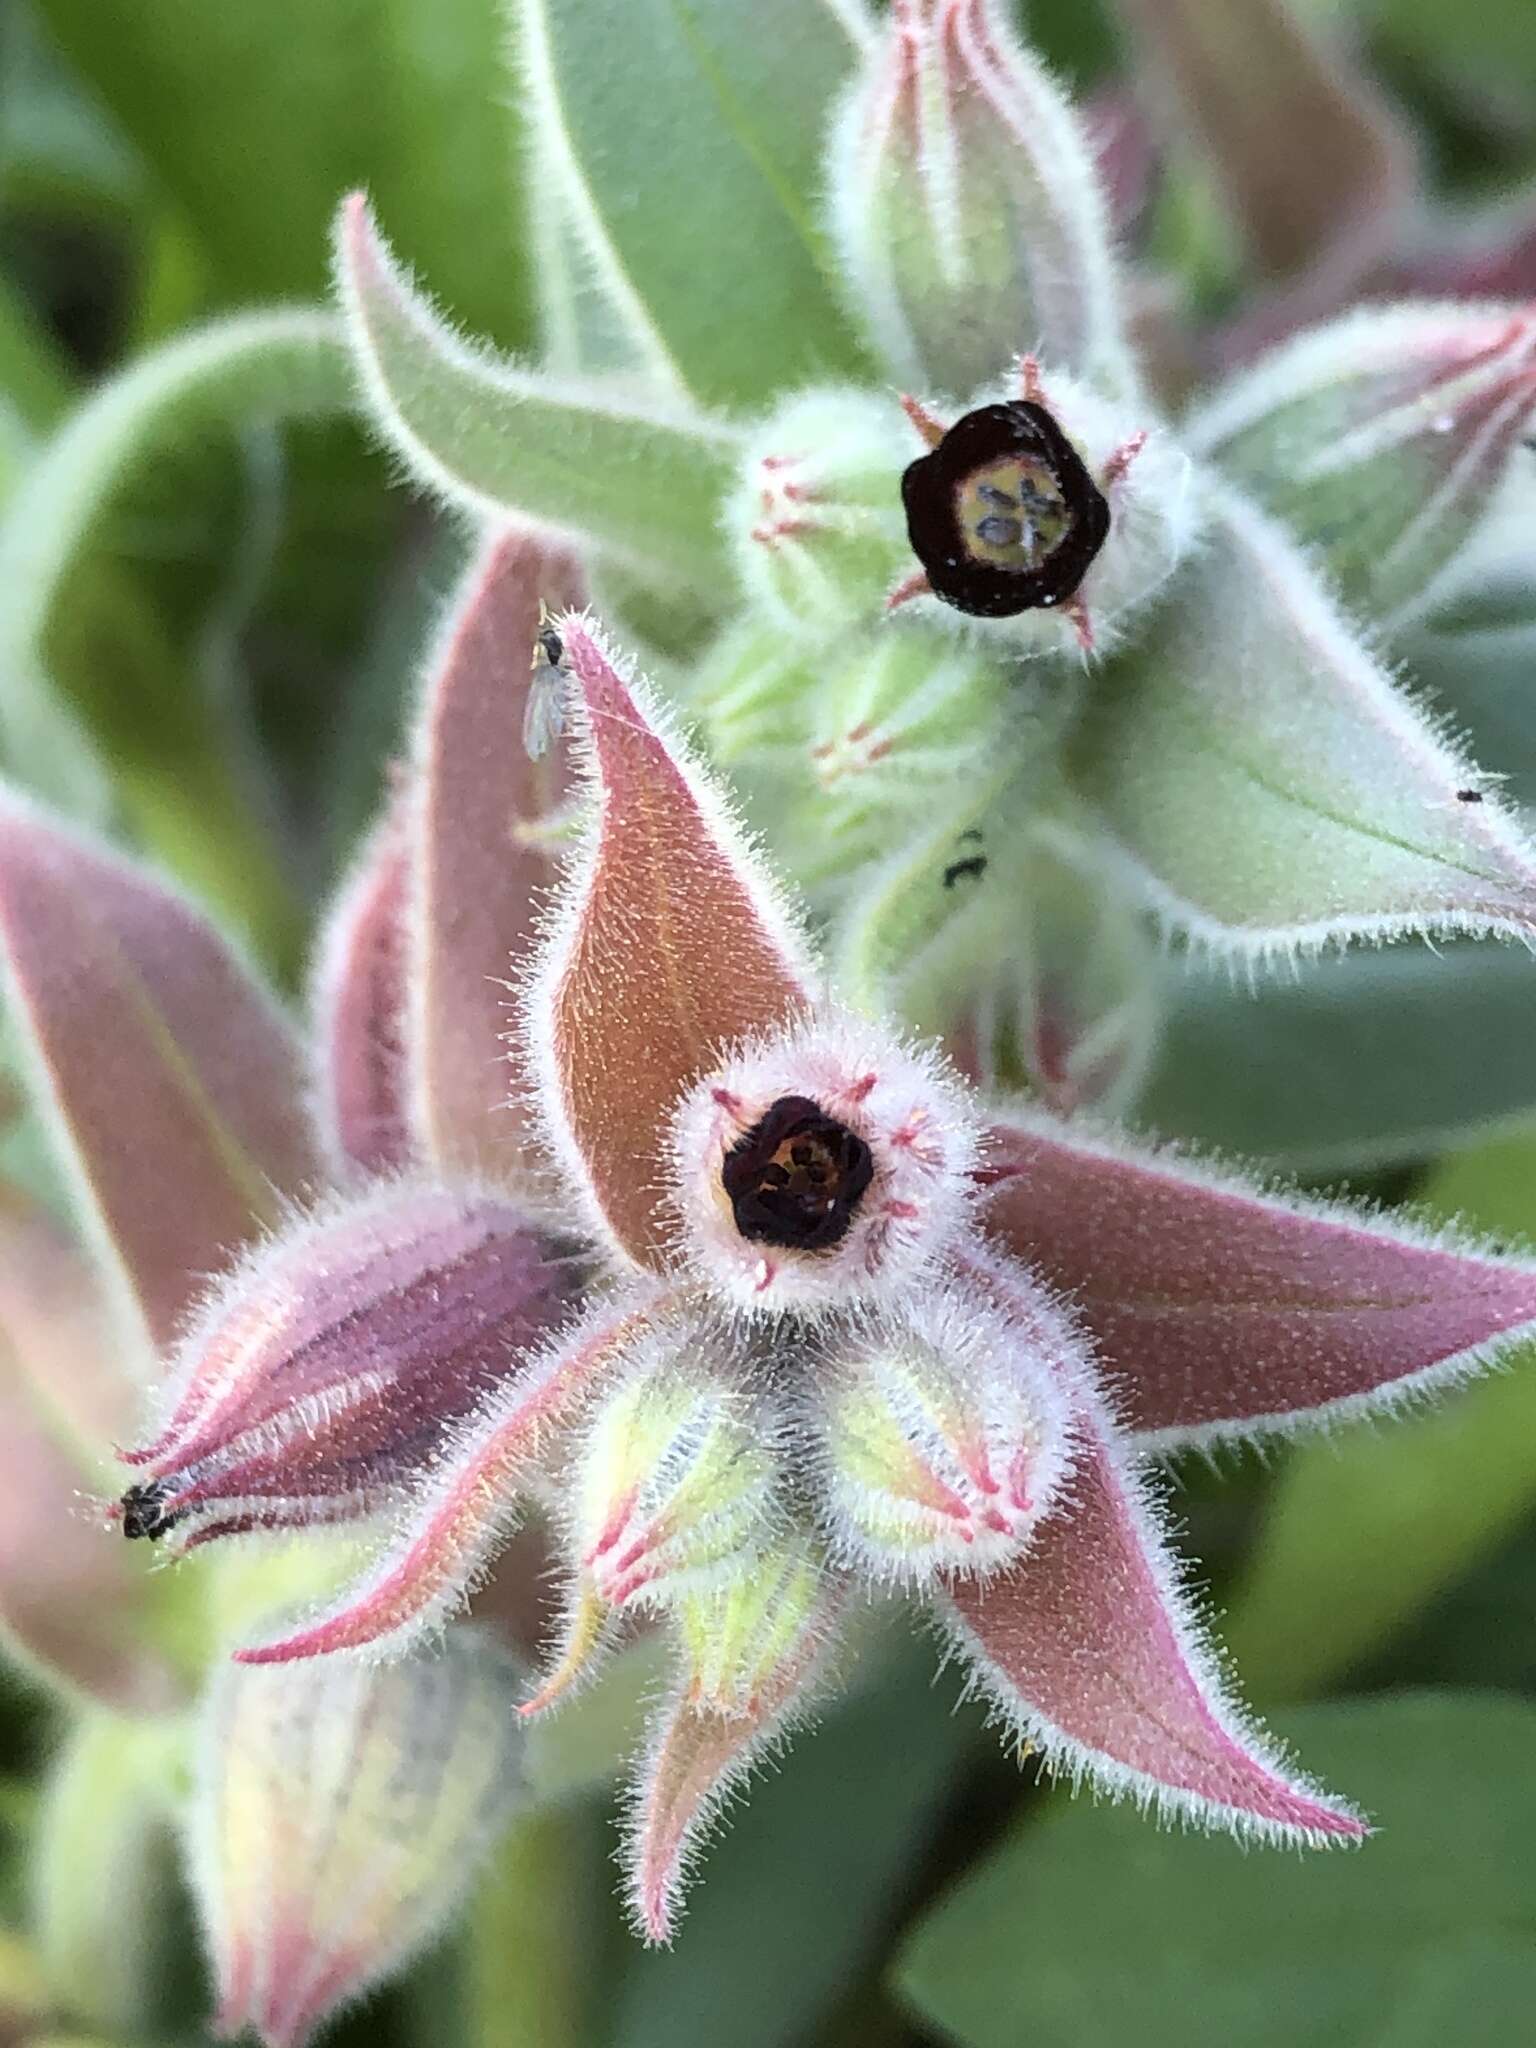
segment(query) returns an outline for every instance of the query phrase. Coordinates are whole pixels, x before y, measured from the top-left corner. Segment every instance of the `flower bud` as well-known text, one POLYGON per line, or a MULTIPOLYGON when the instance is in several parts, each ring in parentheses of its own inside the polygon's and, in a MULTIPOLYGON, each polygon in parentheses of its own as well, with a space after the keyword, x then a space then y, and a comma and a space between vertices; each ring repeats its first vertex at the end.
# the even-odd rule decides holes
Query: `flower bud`
POLYGON ((610 1620, 626 1611, 672 1607, 683 1594, 754 1571, 757 1552, 772 1536, 781 1463, 776 1423, 731 1369, 724 1334, 695 1324, 665 1329, 637 1347, 627 1376, 599 1405, 578 1456, 569 1529, 575 1576, 565 1641, 550 1677, 524 1712, 544 1710, 588 1667, 610 1620))
POLYGON ((910 1582, 943 1570, 988 1571, 1017 1558, 1069 1471, 1072 1449, 1070 1392, 1039 1360, 1029 1332, 1017 1327, 979 1295, 954 1283, 861 1327, 828 1354, 815 1414, 826 1525, 835 1558, 887 1580, 910 1582))
POLYGON ((599 1410, 584 1449, 577 1488, 576 1527, 583 1568, 605 1602, 616 1608, 637 1597, 664 1603, 676 1588, 705 1579, 750 1544, 769 1513, 777 1471, 772 1428, 753 1412, 743 1390, 722 1378, 693 1374, 680 1363, 668 1373, 642 1371, 613 1393, 599 1410))
POLYGON ((936 788, 972 778, 996 745, 1009 680, 999 664, 932 630, 882 631, 877 628, 825 663, 809 711, 809 763, 811 779, 832 809, 908 807, 936 788))
POLYGON ((1363 310, 1283 345, 1220 391, 1191 423, 1192 443, 1244 483, 1318 552, 1346 598, 1381 620, 1415 612, 1480 531, 1516 464, 1531 461, 1524 448, 1536 410, 1536 312, 1449 303, 1363 310))
POLYGON ((724 515, 745 589, 780 628, 802 639, 878 619, 888 590, 910 562, 899 489, 900 472, 909 456, 910 431, 894 398, 852 388, 798 392, 748 438, 740 484, 724 515))
POLYGON ((798 1685, 829 1635, 836 1592, 816 1546, 807 1538, 791 1534, 757 1558, 752 1569, 685 1596, 676 1605, 676 1624, 684 1662, 685 1696, 691 1706, 724 1715, 751 1715, 762 1701, 798 1685))
POLYGON ((909 622, 896 630, 881 622, 867 630, 840 635, 821 649, 787 655, 782 633, 756 626, 735 629, 710 653, 692 687, 692 704, 705 728, 712 757, 736 766, 737 791, 749 819, 771 837, 780 858, 799 886, 813 891, 829 885, 840 895, 853 870, 910 840, 917 806, 926 817, 934 791, 969 792, 994 778, 1005 720, 1011 747, 1023 738, 1013 730, 1036 695, 983 650, 967 649, 945 633, 909 622))
POLYGON ((178 1549, 228 1533, 358 1518, 374 1512, 431 1467, 445 1434, 515 1370, 522 1353, 553 1326, 564 1304, 564 1272, 522 1208, 494 1191, 406 1182, 384 1184, 358 1199, 326 1205, 250 1256, 219 1286, 181 1348, 164 1405, 165 1424, 150 1443, 125 1457, 142 1475, 123 1497, 124 1535, 154 1539, 172 1532, 178 1549))
POLYGON ((337 1660, 281 1668, 224 1667, 211 1695, 196 1781, 190 1833, 192 1884, 210 1948, 220 2001, 214 2031, 232 2035, 251 2027, 270 2048, 298 2048, 336 2006, 398 1969, 453 1913, 518 1798, 518 1724, 510 1703, 515 1678, 506 1663, 470 1630, 455 1630, 439 1654, 380 1666, 337 1660))
POLYGON ((821 665, 818 650, 787 639, 781 627, 751 619, 727 630, 707 651, 684 680, 689 710, 702 727, 709 757, 724 768, 784 759, 797 764, 804 759, 803 736, 807 711, 820 685, 821 665))
POLYGON ((991 0, 897 0, 856 78, 834 130, 829 161, 830 226, 870 335, 899 378, 961 396, 994 376, 1019 347, 1033 347, 1081 373, 1129 381, 1118 324, 1107 228, 1091 150, 1066 100, 1040 65, 1019 46, 991 0))
POLYGON ((978 1134, 960 1086, 932 1054, 909 1051, 872 1024, 834 1013, 817 1016, 748 1049, 688 1091, 673 1124, 672 1198, 682 1223, 680 1250, 705 1284, 741 1306, 803 1310, 849 1305, 899 1291, 943 1250, 966 1214, 978 1134))

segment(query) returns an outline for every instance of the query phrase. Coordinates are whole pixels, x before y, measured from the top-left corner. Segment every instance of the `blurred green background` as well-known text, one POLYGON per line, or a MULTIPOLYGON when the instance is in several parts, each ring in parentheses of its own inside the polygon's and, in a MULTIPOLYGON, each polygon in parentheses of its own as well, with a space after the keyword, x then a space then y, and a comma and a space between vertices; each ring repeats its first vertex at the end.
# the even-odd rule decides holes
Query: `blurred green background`
MULTIPOLYGON (((1181 1477, 1191 1545, 1210 1568, 1244 1686, 1317 1770, 1380 1817, 1379 1840, 1322 1868, 1153 1830, 1034 1783, 932 1676, 927 1648, 894 1649, 781 1774, 770 1772, 712 1857, 677 1952, 646 1956, 624 1933, 612 1896, 612 1802, 602 1789, 551 1801, 519 1826, 461 1936, 337 2030, 338 2040, 526 2048, 1095 2048, 1098 2043, 1496 2044, 1529 2040, 1536 2003, 1536 1379, 1534 1359, 1405 1424, 1181 1477)), ((324 294, 328 221, 342 190, 366 183, 397 245, 465 326, 525 352, 537 349, 516 87, 496 0, 4 0, 0 7, 0 516, 0 740, 7 773, 169 863, 296 987, 314 911, 376 803, 424 636, 461 560, 461 538, 389 480, 335 364, 259 322, 207 371, 176 355, 177 336, 208 316, 324 294)), ((1146 1113, 1156 1124, 1477 1222, 1508 1242, 1536 1239, 1536 966, 1477 948, 1455 1037, 1415 1021, 1422 977, 1458 968, 1405 949, 1248 997, 1187 983, 1146 1113)), ((1416 129, 1436 219, 1497 218, 1536 235, 1536 6, 1525 0, 1317 0, 1416 129)), ((1225 319, 1251 286, 1201 163, 1175 149, 1159 165, 1142 241, 1197 323, 1225 319)), ((1536 762, 1536 660, 1525 622, 1486 617, 1441 654, 1440 682, 1509 769, 1536 762)), ((53 1724, 40 1694, 0 1677, 0 1925, 24 1923, 26 1827, 53 1724)), ((1112 10, 1091 0, 1033 0, 1028 30, 1085 94, 1127 83, 1112 10)), ((167 2015, 200 2009, 194 1942, 185 1911, 167 1912, 161 1945, 167 2015)), ((636 7, 665 64, 688 64, 688 6, 636 7)), ((9 1169, 46 1187, 34 1132, 11 1123, 9 1169)), ((687 223, 659 214, 641 233, 684 236, 687 223)), ((691 0, 767 18, 761 0, 691 0)), ((582 0, 550 8, 580 37, 582 0)))

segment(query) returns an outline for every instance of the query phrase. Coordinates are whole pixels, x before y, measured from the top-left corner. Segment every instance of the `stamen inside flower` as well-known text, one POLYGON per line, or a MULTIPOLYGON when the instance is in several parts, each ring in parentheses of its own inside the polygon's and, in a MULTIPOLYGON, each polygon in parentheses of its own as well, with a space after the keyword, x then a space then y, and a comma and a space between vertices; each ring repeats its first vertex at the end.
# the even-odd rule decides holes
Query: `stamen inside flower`
POLYGON ((1109 506, 1070 440, 1044 406, 1028 399, 979 407, 956 422, 932 450, 908 466, 901 483, 910 539, 934 594, 957 609, 976 616, 1002 617, 1061 603, 1076 591, 1108 536, 1109 506))
POLYGON ((731 1202, 737 1228, 744 1239, 800 1250, 814 1250, 835 1245, 847 1234, 859 1203, 873 1180, 874 1159, 867 1143, 806 1096, 786 1096, 778 1099, 726 1154, 721 1171, 722 1185, 731 1202))

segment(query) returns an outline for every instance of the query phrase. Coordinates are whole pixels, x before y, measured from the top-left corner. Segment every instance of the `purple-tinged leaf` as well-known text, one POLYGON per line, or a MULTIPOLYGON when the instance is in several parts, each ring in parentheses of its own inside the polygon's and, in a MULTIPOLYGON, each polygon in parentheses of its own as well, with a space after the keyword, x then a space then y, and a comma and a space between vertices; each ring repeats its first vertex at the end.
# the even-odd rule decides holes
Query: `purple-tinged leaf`
POLYGON ((617 395, 609 383, 560 378, 505 362, 460 341, 415 290, 379 236, 361 195, 350 197, 336 225, 338 282, 367 400, 383 434, 424 485, 477 516, 536 530, 566 543, 588 543, 610 558, 674 587, 693 588, 717 603, 729 575, 717 521, 718 502, 732 480, 738 439, 733 427, 673 404, 650 406, 617 395))
POLYGON ((518 1726, 510 1707, 516 1673, 477 1634, 460 1629, 438 1655, 379 1669, 350 1663, 281 1671, 224 1670, 209 1699, 193 1788, 189 1872, 208 1942, 220 2002, 213 2029, 221 2038, 253 2028, 268 2048, 299 2048, 338 2005, 394 1972, 450 1917, 520 1797, 518 1726))
POLYGON ((1146 635, 1096 693, 1074 751, 1078 785, 1096 804, 1130 871, 1162 918, 1215 950, 1249 958, 1291 954, 1356 937, 1380 941, 1411 932, 1536 935, 1536 849, 1483 776, 1367 651, 1285 531, 1229 493, 1214 494, 1218 516, 1210 540, 1146 635))
POLYGON ((1276 278, 1305 270, 1318 294, 1340 295, 1394 245, 1413 191, 1415 167, 1411 137, 1365 78, 1313 33, 1289 0, 1118 0, 1119 11, 1146 60, 1142 70, 1161 101, 1163 131, 1193 137, 1207 158, 1228 212, 1255 267, 1276 278))
POLYGON ((123 1499, 123 1532, 184 1546, 247 1527, 267 1528, 369 1516, 433 1472, 448 1435, 522 1370, 526 1352, 542 1343, 566 1304, 566 1272, 520 1206, 500 1194, 443 1185, 390 1181, 359 1198, 336 1201, 251 1253, 218 1288, 183 1342, 163 1395, 163 1425, 150 1443, 126 1456, 141 1476, 123 1499))
POLYGON ((395 1654, 443 1623, 463 1601, 512 1530, 518 1491, 552 1427, 569 1420, 577 1400, 599 1376, 611 1371, 658 1313, 666 1297, 646 1293, 638 1305, 599 1306, 487 1402, 435 1459, 439 1475, 421 1499, 397 1540, 372 1572, 329 1611, 284 1638, 236 1651, 237 1661, 249 1664, 286 1663, 390 1639, 395 1654))
POLYGON ((510 1173, 522 1166, 527 1128, 521 1102, 510 1094, 503 1045, 510 1021, 506 976, 529 949, 539 893, 552 877, 548 852, 536 829, 560 799, 563 778, 557 756, 532 761, 523 742, 524 712, 541 613, 562 608, 576 597, 580 579, 575 559, 515 532, 490 537, 467 572, 427 665, 409 802, 413 865, 409 908, 410 1006, 407 1031, 412 1125, 428 1157, 444 1166, 510 1173))
POLYGON ((111 1255, 152 1342, 168 1342, 202 1281, 276 1214, 280 1191, 298 1190, 316 1174, 315 1154, 302 1110, 301 1062, 294 1034, 229 946, 203 916, 155 876, 9 794, 0 801, 0 943, 15 1013, 30 1043, 41 1094, 74 1177, 84 1215, 111 1255))
POLYGON ((1536 1266, 1460 1248, 1452 1240, 1315 1199, 1261 1192, 1232 1175, 1031 1115, 996 1126, 984 1176, 993 1189, 984 1217, 994 1235, 1072 1302, 1112 1376, 1125 1422, 1143 1445, 1161 1448, 1295 1428, 1399 1403, 1415 1394, 1468 1376, 1536 1323, 1536 1266))
POLYGON ((1177 1566, 1163 1543, 1144 1487, 1113 1451, 1103 1419, 1090 1405, 1083 1414, 1081 1455, 1067 1503, 1044 1519, 1024 1560, 1003 1573, 953 1584, 944 1609, 962 1651, 974 1664, 976 1681, 1017 1737, 1041 1752, 1047 1768, 1156 1809, 1161 1817, 1228 1829, 1242 1837, 1310 1847, 1359 1840, 1368 1832, 1360 1817, 1289 1772, 1222 1695, 1215 1661, 1179 1587, 1177 1566))
POLYGON ((670 1238, 659 1183, 672 1112, 687 1087, 720 1064, 723 1052, 738 1041, 787 1024, 806 1004, 806 965, 799 937, 729 814, 725 800, 670 732, 646 686, 619 674, 588 620, 576 615, 561 622, 596 815, 526 998, 529 1062, 540 1088, 547 1139, 599 1230, 635 1263, 659 1266, 670 1238))
POLYGON ((410 848, 398 794, 368 837, 329 914, 321 939, 314 986, 316 1120, 336 1178, 345 1181, 356 1169, 371 1174, 408 1165, 414 1152, 406 1095, 404 1020, 406 989, 404 915, 410 868, 410 848))

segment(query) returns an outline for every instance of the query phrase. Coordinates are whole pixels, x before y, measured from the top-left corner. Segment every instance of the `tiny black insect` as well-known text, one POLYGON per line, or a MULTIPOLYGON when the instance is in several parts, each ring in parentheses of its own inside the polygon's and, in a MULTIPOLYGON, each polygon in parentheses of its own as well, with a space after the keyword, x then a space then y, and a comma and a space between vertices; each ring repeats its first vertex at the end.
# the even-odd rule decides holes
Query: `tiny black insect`
POLYGON ((953 862, 944 870, 944 888, 952 888, 962 878, 980 879, 989 864, 985 855, 974 855, 953 862))
POLYGON ((961 843, 970 841, 980 844, 984 838, 980 828, 968 828, 958 836, 961 843))
POLYGON ((121 1499, 123 1535, 129 1540, 145 1539, 152 1542, 158 1540, 174 1523, 178 1517, 164 1513, 166 1490, 160 1482, 130 1486, 121 1499))
POLYGON ((1481 804, 1484 800, 1482 792, 1474 788, 1465 788, 1456 790, 1456 797, 1459 802, 1466 804, 1481 804))
POLYGON ((566 675, 562 637, 551 625, 543 624, 537 632, 535 661, 532 666, 525 709, 523 736, 525 751, 535 761, 542 759, 565 730, 566 675))

